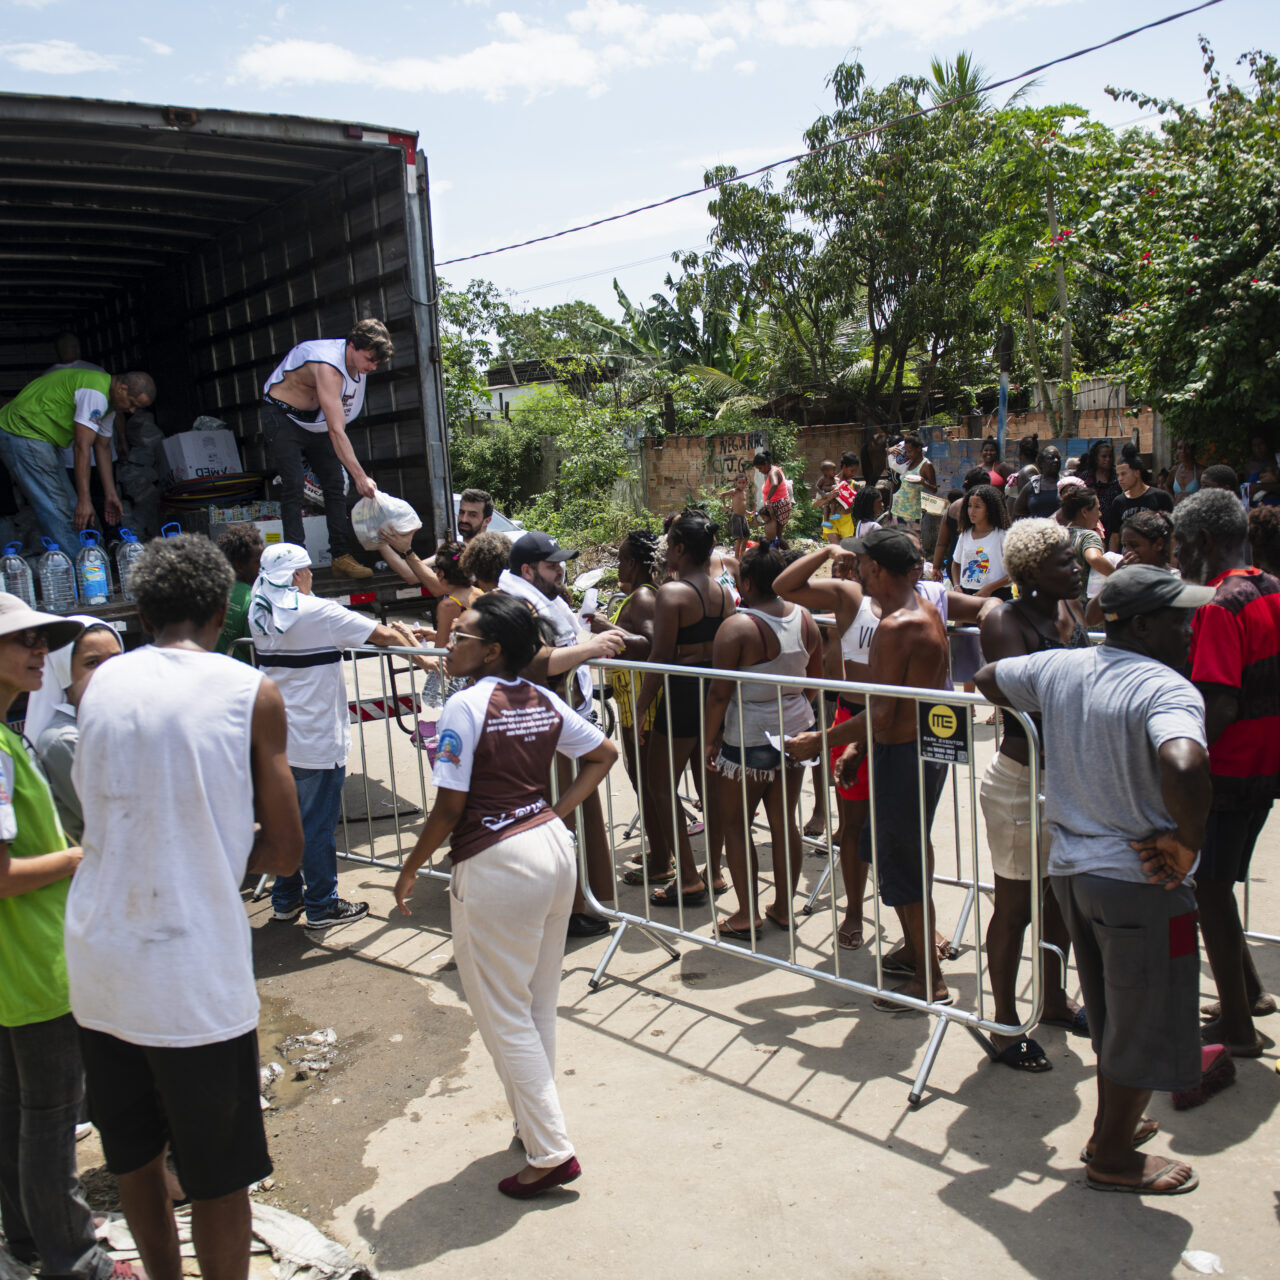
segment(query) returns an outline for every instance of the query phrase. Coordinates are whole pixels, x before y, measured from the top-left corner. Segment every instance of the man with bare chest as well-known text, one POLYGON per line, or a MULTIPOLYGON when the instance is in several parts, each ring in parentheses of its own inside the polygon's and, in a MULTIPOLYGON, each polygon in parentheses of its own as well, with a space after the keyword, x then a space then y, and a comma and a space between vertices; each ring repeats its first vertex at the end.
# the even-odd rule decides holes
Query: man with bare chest
MULTIPOLYGON (((875 829, 880 900, 897 911, 904 931, 904 946, 885 962, 895 961, 892 971, 908 976, 902 993, 925 1000, 927 993, 923 962, 932 968, 932 997, 936 1003, 952 1003, 939 967, 936 947, 928 944, 933 932, 926 924, 924 904, 930 897, 932 867, 924 871, 918 768, 924 771, 923 835, 926 842, 945 778, 946 766, 917 760, 917 703, 907 698, 867 697, 873 740, 871 795, 875 829)), ((857 555, 862 588, 879 606, 882 616, 870 646, 868 682, 919 689, 947 688, 948 648, 945 627, 936 608, 914 590, 922 553, 917 542, 899 529, 876 529, 844 544, 857 555)), ((866 750, 865 729, 856 728, 838 770, 850 779, 856 774, 866 750)), ((872 827, 869 821, 860 832, 859 855, 862 861, 872 863, 872 827)), ((876 1009, 904 1012, 903 1006, 877 998, 876 1009)), ((868 710, 854 718, 862 722, 868 710)))
POLYGON ((296 345, 268 378, 263 390, 262 424, 269 458, 281 477, 281 505, 284 542, 305 546, 302 518, 304 462, 312 467, 323 494, 334 577, 365 578, 372 572, 353 557, 348 533, 343 468, 349 472, 361 497, 372 498, 377 488, 358 462, 346 430, 363 408, 367 376, 390 359, 395 351, 384 323, 375 319, 363 319, 353 326, 345 339, 318 339, 296 345))

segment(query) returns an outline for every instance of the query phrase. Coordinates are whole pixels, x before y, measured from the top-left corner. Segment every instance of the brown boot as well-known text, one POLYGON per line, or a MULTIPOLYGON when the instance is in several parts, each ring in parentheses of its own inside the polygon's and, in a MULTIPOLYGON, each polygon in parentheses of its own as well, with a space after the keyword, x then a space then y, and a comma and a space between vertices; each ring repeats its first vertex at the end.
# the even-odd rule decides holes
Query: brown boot
POLYGON ((345 554, 334 559, 330 567, 331 577, 349 579, 365 579, 373 576, 373 571, 359 562, 350 554, 345 554))

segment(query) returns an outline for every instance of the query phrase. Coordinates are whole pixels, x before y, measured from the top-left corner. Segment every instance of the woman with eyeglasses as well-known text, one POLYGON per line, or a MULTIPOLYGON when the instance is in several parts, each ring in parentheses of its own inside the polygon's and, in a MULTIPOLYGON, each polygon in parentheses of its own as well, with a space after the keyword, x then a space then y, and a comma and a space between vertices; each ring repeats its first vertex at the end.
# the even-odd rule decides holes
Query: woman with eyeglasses
MULTIPOLYGON (((65 907, 70 879, 80 865, 81 849, 68 846, 49 787, 22 739, 6 725, 0 724, 0 1153, 0 1209, 8 1250, 21 1262, 32 1266, 38 1256, 43 1274, 80 1274, 91 1280, 113 1277, 113 1259, 97 1247, 92 1215, 78 1188, 75 1133, 83 1102, 83 1071, 76 1025, 71 1015, 63 939, 65 907)), ((0 705, 6 713, 22 693, 35 693, 42 685, 46 654, 73 642, 83 629, 78 622, 34 611, 14 595, 0 593, 0 705)))
POLYGON ((561 968, 577 878, 574 842, 565 822, 604 779, 618 756, 614 744, 551 691, 518 676, 533 660, 541 645, 537 621, 529 606, 515 597, 495 592, 477 599, 453 628, 446 664, 449 676, 474 682, 448 700, 440 720, 434 778, 438 796, 419 839, 396 881, 394 896, 405 916, 419 869, 447 838, 452 862, 450 910, 457 970, 481 1035, 502 1080, 526 1154, 526 1166, 498 1184, 501 1193, 522 1200, 576 1179, 582 1172, 567 1134, 555 1083, 555 1029, 561 968), (546 795, 556 753, 580 761, 580 772, 553 806, 546 795))

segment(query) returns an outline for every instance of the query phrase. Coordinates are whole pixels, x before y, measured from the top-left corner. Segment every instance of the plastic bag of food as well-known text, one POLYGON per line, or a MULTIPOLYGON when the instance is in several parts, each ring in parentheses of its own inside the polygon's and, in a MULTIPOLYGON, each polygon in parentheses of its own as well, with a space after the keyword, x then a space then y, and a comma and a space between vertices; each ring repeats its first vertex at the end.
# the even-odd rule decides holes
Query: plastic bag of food
POLYGON ((355 534, 365 550, 375 550, 387 535, 411 535, 421 527, 422 522, 410 504, 401 499, 377 490, 373 499, 362 498, 354 506, 351 516, 355 534))

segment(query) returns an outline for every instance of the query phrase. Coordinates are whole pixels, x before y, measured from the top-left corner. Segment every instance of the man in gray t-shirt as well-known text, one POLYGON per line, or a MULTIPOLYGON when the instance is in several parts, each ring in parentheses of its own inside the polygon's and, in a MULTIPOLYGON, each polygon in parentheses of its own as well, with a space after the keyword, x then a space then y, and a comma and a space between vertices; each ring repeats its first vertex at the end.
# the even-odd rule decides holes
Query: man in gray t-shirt
POLYGON ((1097 1060, 1098 1108, 1087 1153, 1090 1188, 1167 1195, 1191 1191, 1199 1182, 1188 1164, 1135 1152, 1157 1129, 1142 1113, 1153 1089, 1182 1090, 1199 1084, 1201 1059, 1198 1020, 1199 963, 1194 895, 1184 881, 1196 864, 1211 796, 1202 698, 1184 676, 1193 610, 1211 599, 1209 592, 1149 566, 1131 566, 1113 573, 1099 597, 1107 627, 1106 643, 1095 650, 1050 651, 988 664, 975 675, 978 688, 993 702, 1042 716, 1046 761, 1045 806, 1054 841, 1048 870, 1073 943, 1097 1060))

